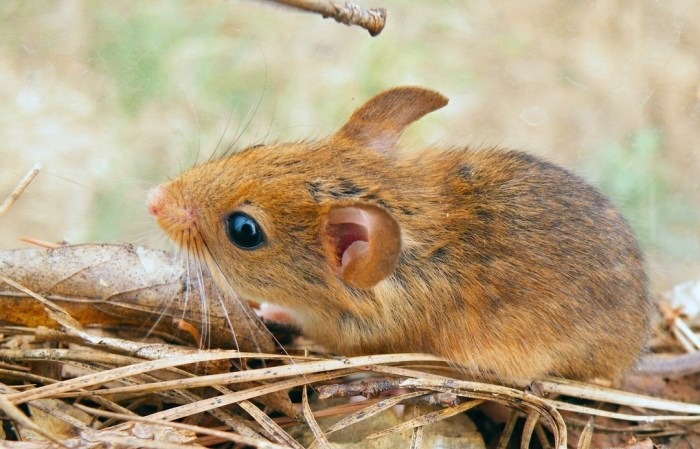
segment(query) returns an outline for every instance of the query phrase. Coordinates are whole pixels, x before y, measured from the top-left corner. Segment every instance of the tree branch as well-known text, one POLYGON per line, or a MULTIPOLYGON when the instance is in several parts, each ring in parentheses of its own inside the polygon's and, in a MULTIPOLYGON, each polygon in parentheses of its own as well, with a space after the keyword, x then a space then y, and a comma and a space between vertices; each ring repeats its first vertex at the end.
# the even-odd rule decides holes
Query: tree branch
POLYGON ((325 18, 332 18, 338 22, 348 25, 357 25, 367 30, 371 36, 376 36, 381 33, 385 25, 387 10, 382 8, 365 9, 351 2, 347 1, 341 4, 328 0, 266 0, 276 3, 302 10, 321 14, 325 18))

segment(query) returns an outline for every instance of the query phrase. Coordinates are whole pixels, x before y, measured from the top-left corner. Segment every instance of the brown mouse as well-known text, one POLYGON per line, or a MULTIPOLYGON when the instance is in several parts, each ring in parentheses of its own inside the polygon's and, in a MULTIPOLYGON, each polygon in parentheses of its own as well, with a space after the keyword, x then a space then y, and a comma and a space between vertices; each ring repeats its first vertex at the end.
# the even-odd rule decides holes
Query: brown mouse
POLYGON ((633 364, 645 344, 650 323, 651 307, 641 250, 626 221, 608 199, 580 178, 564 169, 523 152, 498 149, 444 148, 403 149, 396 143, 408 124, 448 103, 440 93, 419 87, 399 87, 380 93, 361 106, 339 130, 323 140, 255 146, 190 170, 151 191, 149 207, 163 229, 186 253, 206 261, 221 287, 231 289, 242 298, 276 304, 288 310, 305 334, 341 355, 395 352, 425 352, 440 355, 465 368, 489 372, 503 379, 535 379, 548 374, 580 379, 618 375, 633 364))

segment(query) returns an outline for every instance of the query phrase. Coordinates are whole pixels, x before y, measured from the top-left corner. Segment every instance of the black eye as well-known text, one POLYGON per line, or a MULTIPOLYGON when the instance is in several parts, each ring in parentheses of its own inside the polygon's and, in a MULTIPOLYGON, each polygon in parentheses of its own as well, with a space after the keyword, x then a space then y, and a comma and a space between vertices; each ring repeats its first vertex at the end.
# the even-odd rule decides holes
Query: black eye
POLYGON ((240 212, 235 212, 226 219, 226 230, 228 238, 231 242, 242 249, 251 250, 261 245, 264 241, 264 236, 261 228, 255 220, 247 214, 240 212))

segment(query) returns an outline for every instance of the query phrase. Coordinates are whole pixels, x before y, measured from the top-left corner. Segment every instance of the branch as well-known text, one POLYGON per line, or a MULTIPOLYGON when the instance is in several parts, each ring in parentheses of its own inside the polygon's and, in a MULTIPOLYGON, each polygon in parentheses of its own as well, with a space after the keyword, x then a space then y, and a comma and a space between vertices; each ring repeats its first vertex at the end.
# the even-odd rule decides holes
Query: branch
POLYGON ((31 182, 41 169, 41 164, 35 164, 33 168, 29 171, 19 183, 13 191, 7 198, 0 206, 0 216, 7 212, 12 205, 22 193, 31 182))
POLYGON ((266 0, 276 3, 298 9, 317 13, 321 14, 324 18, 332 18, 338 22, 348 25, 357 25, 367 30, 371 36, 376 36, 381 33, 385 25, 387 11, 383 8, 364 9, 359 6, 347 1, 341 4, 328 0, 266 0))

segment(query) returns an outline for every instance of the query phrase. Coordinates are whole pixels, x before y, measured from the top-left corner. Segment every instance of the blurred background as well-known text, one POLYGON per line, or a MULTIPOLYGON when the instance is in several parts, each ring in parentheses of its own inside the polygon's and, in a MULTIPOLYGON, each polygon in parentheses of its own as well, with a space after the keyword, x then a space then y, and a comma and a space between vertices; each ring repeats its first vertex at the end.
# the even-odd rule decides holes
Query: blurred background
POLYGON ((403 84, 418 84, 438 90, 450 98, 450 105, 413 125, 402 141, 408 147, 428 144, 485 146, 496 145, 523 149, 574 170, 608 194, 625 213, 643 243, 657 291, 700 276, 700 20, 700 4, 695 0, 586 1, 538 0, 523 2, 484 0, 452 0, 413 2, 398 0, 357 0, 364 7, 388 7, 388 25, 379 37, 316 16, 257 1, 158 1, 148 2, 4 0, 0 3, 0 202, 34 163, 41 162, 44 170, 0 222, 0 248, 25 247, 20 237, 72 242, 121 241, 168 247, 143 205, 146 190, 228 146, 243 147, 254 143, 322 137, 338 128, 358 105, 382 89, 403 84))

